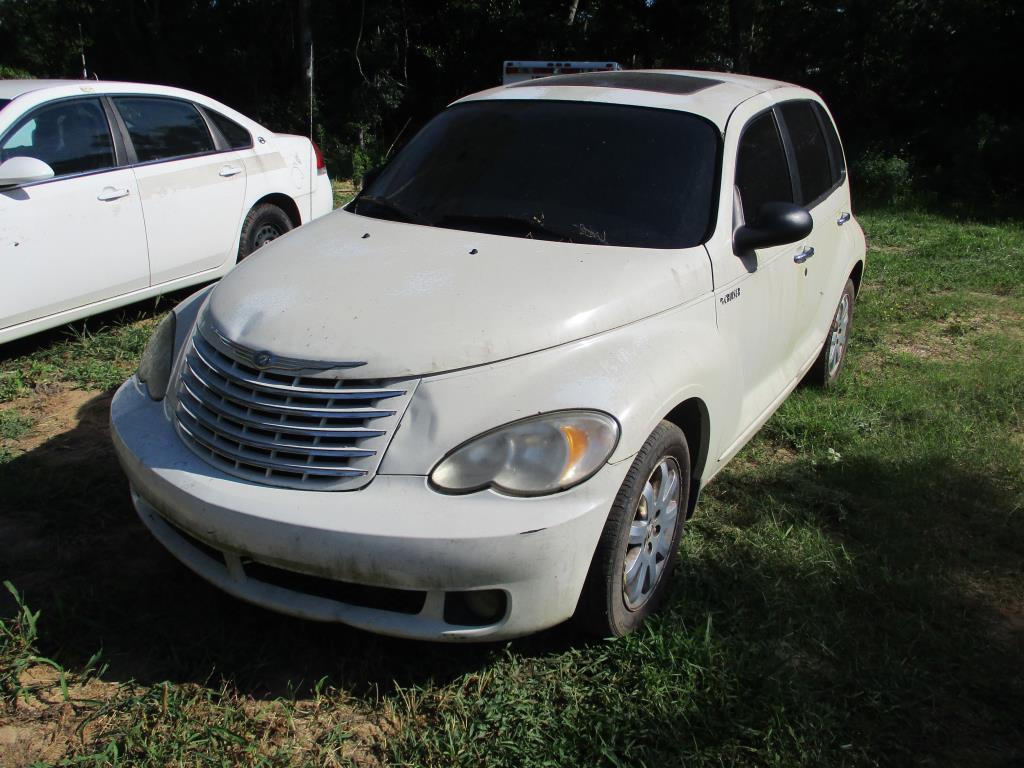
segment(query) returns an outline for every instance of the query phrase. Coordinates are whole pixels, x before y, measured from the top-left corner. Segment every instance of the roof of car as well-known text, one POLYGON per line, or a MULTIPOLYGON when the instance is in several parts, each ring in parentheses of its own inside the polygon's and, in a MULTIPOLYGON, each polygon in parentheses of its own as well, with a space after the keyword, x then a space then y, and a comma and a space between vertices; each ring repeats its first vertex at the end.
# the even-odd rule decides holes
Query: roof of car
POLYGON ((81 79, 77 80, 43 79, 0 80, 0 100, 12 100, 24 96, 26 101, 41 103, 54 99, 87 94, 133 94, 156 95, 179 98, 194 101, 220 110, 233 119, 244 122, 253 130, 259 129, 267 130, 247 116, 205 95, 171 86, 146 83, 81 79))
POLYGON ((91 82, 83 80, 30 79, 0 80, 0 98, 12 99, 29 92, 44 89, 64 86, 79 85, 91 82))
POLYGON ((466 97, 459 101, 520 99, 537 100, 593 101, 687 111, 704 116, 722 128, 737 105, 764 92, 785 87, 795 87, 780 81, 730 73, 661 69, 608 71, 553 76, 524 81, 483 91, 466 97))

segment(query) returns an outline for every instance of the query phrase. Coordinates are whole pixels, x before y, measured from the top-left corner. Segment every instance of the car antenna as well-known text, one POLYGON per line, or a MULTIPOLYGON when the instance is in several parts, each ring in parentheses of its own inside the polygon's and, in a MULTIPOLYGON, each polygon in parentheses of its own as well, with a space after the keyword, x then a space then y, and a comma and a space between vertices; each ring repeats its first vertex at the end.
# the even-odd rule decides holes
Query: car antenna
POLYGON ((310 159, 310 168, 311 172, 310 181, 311 186, 309 198, 310 216, 310 221, 313 216, 313 194, 318 170, 315 156, 316 152, 314 148, 314 88, 313 84, 314 68, 314 53, 312 37, 309 42, 309 61, 308 70, 309 92, 309 134, 311 158, 310 159))
POLYGON ((87 80, 89 79, 86 63, 84 48, 84 41, 81 24, 79 22, 78 26, 80 49, 80 53, 82 65, 82 79, 87 80))

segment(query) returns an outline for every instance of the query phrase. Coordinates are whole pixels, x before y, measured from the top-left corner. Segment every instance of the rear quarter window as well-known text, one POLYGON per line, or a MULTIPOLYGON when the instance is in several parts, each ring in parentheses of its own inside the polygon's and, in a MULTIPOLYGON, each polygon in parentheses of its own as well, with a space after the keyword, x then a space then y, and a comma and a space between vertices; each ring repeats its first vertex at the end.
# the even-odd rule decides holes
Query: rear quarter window
POLYGON ((207 115, 212 123, 223 137, 230 149, 238 149, 249 148, 253 145, 252 138, 248 130, 234 121, 219 113, 208 108, 204 108, 207 115))

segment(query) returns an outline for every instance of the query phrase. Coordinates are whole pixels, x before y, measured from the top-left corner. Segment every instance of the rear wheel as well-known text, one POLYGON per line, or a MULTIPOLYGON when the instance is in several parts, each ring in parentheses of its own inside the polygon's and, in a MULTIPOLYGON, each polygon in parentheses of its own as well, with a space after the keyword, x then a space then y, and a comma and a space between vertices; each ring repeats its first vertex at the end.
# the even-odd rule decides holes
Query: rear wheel
POLYGON ((243 223, 239 242, 238 261, 242 260, 265 244, 290 231, 293 227, 291 220, 283 210, 271 203, 264 203, 256 206, 249 212, 243 223))
POLYGON ((600 636, 622 636, 631 632, 660 607, 667 593, 685 518, 690 487, 690 455, 685 437, 679 427, 663 421, 651 435, 636 456, 613 505, 595 553, 575 617, 587 631, 600 636))
POLYGON ((853 320, 855 289, 852 280, 848 280, 834 314, 828 335, 817 358, 805 378, 807 383, 822 387, 832 386, 838 379, 844 364, 853 320))

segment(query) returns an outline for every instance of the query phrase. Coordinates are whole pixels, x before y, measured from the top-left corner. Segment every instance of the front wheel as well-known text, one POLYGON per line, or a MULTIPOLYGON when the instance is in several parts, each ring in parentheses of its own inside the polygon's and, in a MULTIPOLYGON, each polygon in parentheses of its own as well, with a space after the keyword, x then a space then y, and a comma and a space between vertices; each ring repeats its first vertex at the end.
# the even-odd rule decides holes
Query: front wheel
POLYGON ((685 518, 690 489, 690 456, 685 436, 677 426, 663 421, 651 435, 638 453, 617 495, 594 555, 575 617, 587 631, 599 636, 623 636, 633 631, 661 605, 667 593, 685 518))
POLYGON ((244 220, 241 232, 237 260, 240 261, 267 243, 288 232, 293 228, 291 220, 283 210, 272 204, 264 203, 254 207, 248 214, 244 220))

